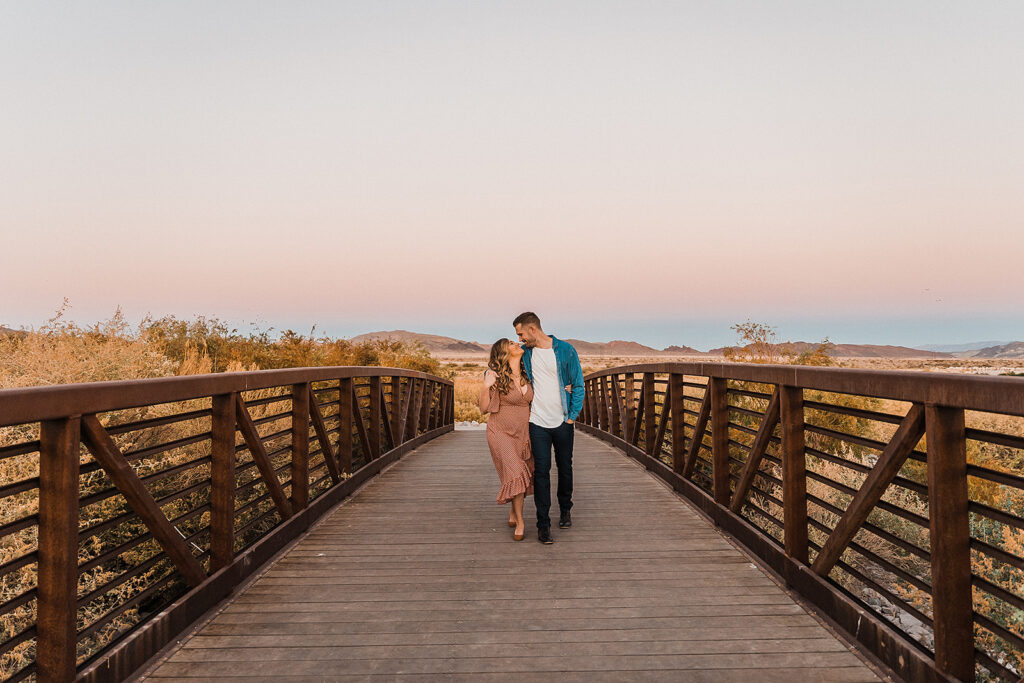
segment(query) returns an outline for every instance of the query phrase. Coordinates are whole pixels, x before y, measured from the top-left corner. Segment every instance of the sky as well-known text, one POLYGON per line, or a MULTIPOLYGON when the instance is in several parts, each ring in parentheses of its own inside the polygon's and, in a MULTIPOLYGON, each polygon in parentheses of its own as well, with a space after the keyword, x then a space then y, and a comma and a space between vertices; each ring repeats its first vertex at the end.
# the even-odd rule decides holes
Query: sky
POLYGON ((712 347, 735 342, 731 325, 749 319, 775 326, 781 339, 913 345, 1024 339, 1024 2, 596 2, 50 2, 0 2, 0 326, 33 328, 45 322, 66 296, 79 323, 107 319, 119 306, 128 317, 211 315, 239 324, 348 336, 380 329, 407 329, 487 342, 511 332, 509 321, 522 310, 536 310, 548 330, 562 337, 712 347))

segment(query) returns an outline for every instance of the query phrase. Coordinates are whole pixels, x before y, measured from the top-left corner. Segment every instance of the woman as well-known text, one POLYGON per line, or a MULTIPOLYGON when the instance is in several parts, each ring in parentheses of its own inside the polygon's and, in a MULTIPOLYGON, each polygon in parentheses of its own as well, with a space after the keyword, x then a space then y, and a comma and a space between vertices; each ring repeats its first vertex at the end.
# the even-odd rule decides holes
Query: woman
POLYGON ((481 412, 489 413, 486 430, 488 444, 501 484, 497 499, 498 504, 511 503, 509 526, 514 527, 514 540, 519 541, 523 539, 525 531, 523 512, 524 495, 533 493, 533 462, 529 437, 530 403, 533 397, 533 388, 527 380, 522 362, 523 350, 519 344, 506 339, 500 339, 492 345, 488 366, 478 402, 481 412))

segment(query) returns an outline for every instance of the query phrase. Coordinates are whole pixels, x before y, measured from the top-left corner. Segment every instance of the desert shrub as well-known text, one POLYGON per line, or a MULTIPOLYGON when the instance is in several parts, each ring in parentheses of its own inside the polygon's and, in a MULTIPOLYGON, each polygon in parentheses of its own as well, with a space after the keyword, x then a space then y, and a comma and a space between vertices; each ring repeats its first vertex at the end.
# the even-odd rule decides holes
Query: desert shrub
POLYGON ((455 379, 455 421, 469 421, 486 422, 487 416, 480 411, 478 405, 479 393, 483 385, 482 372, 474 372, 471 376, 460 376, 455 379))

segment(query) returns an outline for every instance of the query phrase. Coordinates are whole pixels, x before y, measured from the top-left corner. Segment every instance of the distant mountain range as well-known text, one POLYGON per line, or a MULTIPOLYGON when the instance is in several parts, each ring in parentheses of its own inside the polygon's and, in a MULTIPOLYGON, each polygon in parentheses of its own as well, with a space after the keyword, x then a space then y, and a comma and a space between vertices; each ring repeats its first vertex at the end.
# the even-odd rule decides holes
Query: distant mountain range
POLYGON ((696 356, 707 355, 689 346, 673 346, 660 350, 631 341, 616 340, 604 343, 598 342, 591 342, 575 339, 567 339, 576 349, 578 353, 585 355, 643 356, 654 355, 667 355, 696 356))
MULTIPOLYGON (((417 333, 404 330, 394 330, 369 333, 353 337, 351 341, 360 342, 381 339, 392 339, 409 343, 419 343, 432 353, 489 353, 490 344, 466 341, 444 336, 417 333)), ((665 355, 707 355, 695 349, 684 346, 674 346, 660 350, 631 341, 591 342, 575 339, 567 339, 581 355, 634 356, 665 355)))
POLYGON ((958 344, 933 345, 931 344, 917 347, 924 350, 948 353, 956 353, 980 350, 1012 343, 1011 341, 981 341, 958 344))
MULTIPOLYGON (((886 358, 895 359, 918 358, 952 358, 952 354, 924 350, 901 346, 884 345, 830 344, 826 352, 829 356, 843 358, 886 358)), ((787 348, 797 354, 817 349, 820 344, 805 342, 791 342, 776 345, 777 349, 781 351, 787 348)), ((724 347, 709 350, 709 355, 723 355, 727 349, 734 349, 738 347, 724 347)))
MULTIPOLYGON (((1024 358, 1024 342, 1011 342, 984 347, 965 344, 974 348, 944 351, 885 345, 832 344, 828 354, 835 357, 856 358, 952 358, 959 357, 1005 359, 1024 358)), ((721 357, 727 349, 737 347, 722 347, 703 352, 688 346, 673 345, 661 350, 632 341, 616 340, 608 342, 592 342, 575 339, 567 339, 581 355, 592 356, 646 357, 661 356, 721 357)), ((410 343, 420 343, 432 354, 483 354, 488 353, 491 345, 443 336, 417 333, 403 330, 373 332, 353 337, 352 341, 359 342, 387 338, 410 343)), ((798 354, 816 348, 819 344, 806 342, 792 342, 787 345, 798 354)))
POLYGON ((956 353, 956 356, 969 358, 1016 359, 1024 358, 1024 342, 1018 341, 984 348, 973 352, 956 353))
POLYGON ((390 339, 407 343, 420 343, 431 353, 445 352, 466 353, 487 353, 490 347, 476 342, 469 342, 449 337, 411 332, 404 330, 393 330, 367 333, 354 337, 350 340, 357 343, 382 339, 390 339))

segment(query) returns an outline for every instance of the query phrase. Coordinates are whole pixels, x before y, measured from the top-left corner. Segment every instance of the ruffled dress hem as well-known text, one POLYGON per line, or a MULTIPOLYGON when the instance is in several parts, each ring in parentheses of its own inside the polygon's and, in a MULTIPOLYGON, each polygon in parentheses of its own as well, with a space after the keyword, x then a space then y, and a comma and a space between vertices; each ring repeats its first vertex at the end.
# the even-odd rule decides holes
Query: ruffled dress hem
POLYGON ((533 494, 532 476, 529 473, 513 477, 502 485, 497 496, 497 504, 506 504, 511 502, 513 498, 520 494, 529 495, 533 494))

